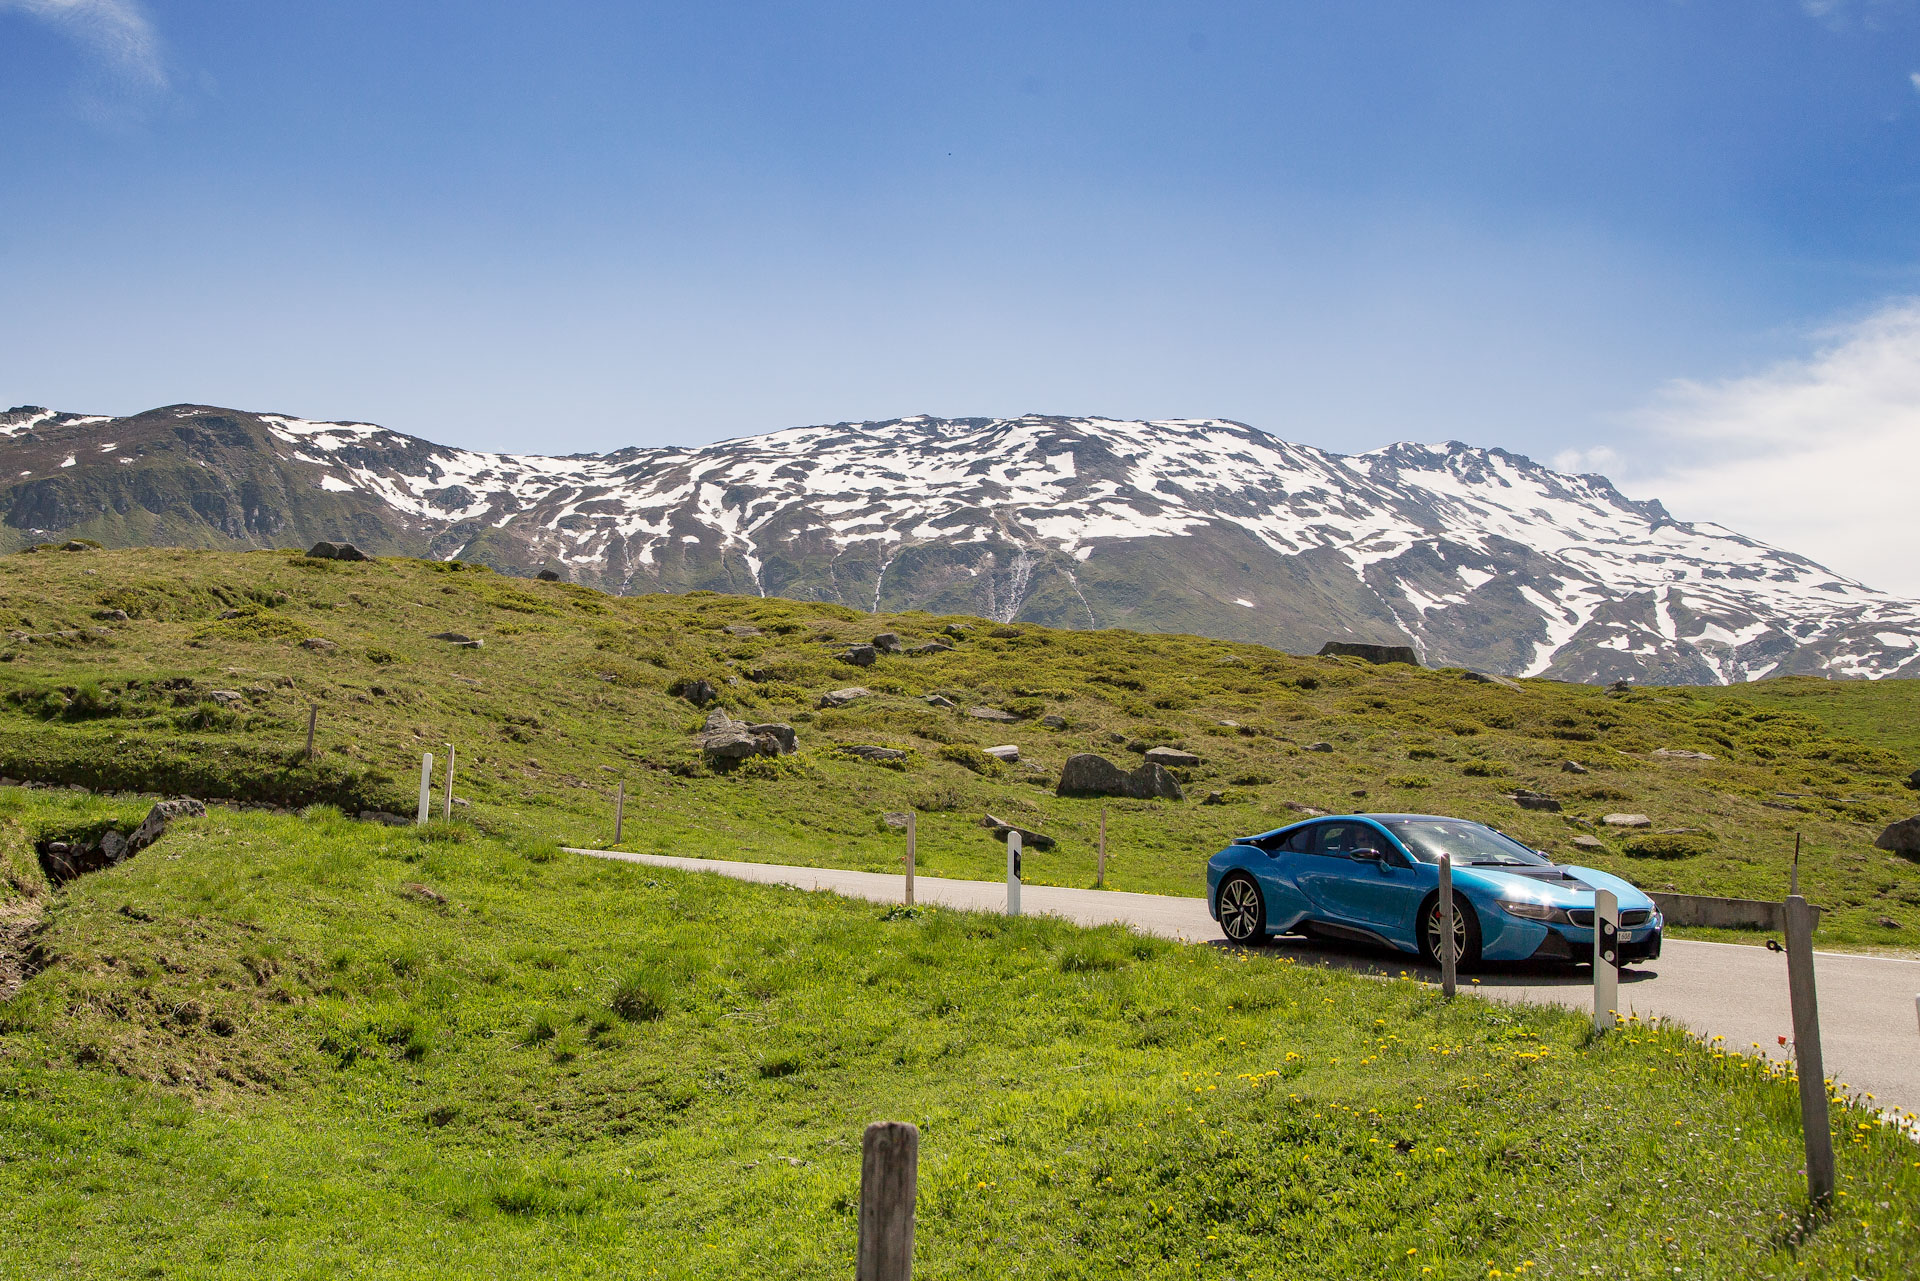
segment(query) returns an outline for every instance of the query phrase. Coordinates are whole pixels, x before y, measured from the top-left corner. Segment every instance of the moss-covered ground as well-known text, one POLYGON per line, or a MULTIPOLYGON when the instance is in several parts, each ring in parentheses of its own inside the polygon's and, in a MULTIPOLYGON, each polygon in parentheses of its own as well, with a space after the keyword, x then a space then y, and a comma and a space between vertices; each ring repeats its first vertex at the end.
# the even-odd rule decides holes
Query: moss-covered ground
POLYGON ((222 811, 183 823, 133 860, 50 891, 32 880, 32 841, 106 820, 137 821, 138 802, 0 788, 0 848, 45 916, 32 979, 0 1012, 0 1275, 11 1277, 843 1277, 851 1274, 861 1127, 875 1118, 911 1119, 922 1128, 917 1274, 926 1277, 1532 1278, 1910 1277, 1920 1246, 1920 1162, 1912 1142, 1850 1103, 1835 1110, 1842 1193, 1830 1207, 1806 1204, 1792 1086, 1757 1062, 1637 1023, 1597 1040, 1576 1014, 1463 1000, 1445 1007, 1431 988, 1043 920, 902 909, 563 855, 536 840, 486 837, 464 823, 389 830, 317 807, 298 817, 222 811))
POLYGON ((290 554, 139 550, 24 553, 0 562, 0 776, 411 813, 421 753, 457 744, 459 812, 486 830, 594 845, 611 841, 615 788, 626 788, 627 848, 882 870, 898 866, 902 840, 882 814, 918 808, 920 867, 931 874, 994 878, 1003 855, 978 822, 988 812, 1055 837, 1059 848, 1028 857, 1030 880, 1091 885, 1102 801, 1055 798, 1051 786, 1068 754, 1095 749, 1128 766, 1155 744, 1196 752, 1184 802, 1107 801, 1112 887, 1198 895, 1206 857, 1231 837, 1290 821, 1298 809, 1447 812, 1491 821, 1559 857, 1616 871, 1649 888, 1769 899, 1783 894, 1795 833, 1803 835, 1802 884, 1825 907, 1822 946, 1911 950, 1920 940, 1920 867, 1872 848, 1882 825, 1920 810, 1904 779, 1920 762, 1910 706, 1920 683, 1840 683, 1794 678, 1734 689, 1643 688, 1625 692, 1530 679, 1508 688, 1459 673, 1285 655, 1253 645, 1182 636, 1060 631, 927 615, 869 615, 818 603, 699 594, 627 598, 440 563, 395 559, 343 564, 290 554), (706 678, 736 716, 794 723, 801 751, 724 774, 705 767, 690 742, 703 714, 669 690, 706 678), (913 645, 941 636, 949 622, 965 629, 949 653, 886 656, 864 669, 836 657, 849 644, 891 630, 913 645), (858 743, 907 749, 897 768, 846 755, 858 743), (1562 812, 1522 810, 1510 796, 1518 788, 1551 793, 1562 812), (1640 835, 1603 825, 1608 812, 1643 812, 1654 828, 1640 835), (819 708, 823 692, 857 684, 872 693, 839 710, 819 708), (1023 761, 1003 768, 978 749, 1017 744, 1023 761), (302 755, 309 708, 318 708, 317 756, 302 755), (449 630, 482 640, 480 649, 429 638, 449 630), (1009 712, 1006 724, 967 715, 977 705, 1009 712))

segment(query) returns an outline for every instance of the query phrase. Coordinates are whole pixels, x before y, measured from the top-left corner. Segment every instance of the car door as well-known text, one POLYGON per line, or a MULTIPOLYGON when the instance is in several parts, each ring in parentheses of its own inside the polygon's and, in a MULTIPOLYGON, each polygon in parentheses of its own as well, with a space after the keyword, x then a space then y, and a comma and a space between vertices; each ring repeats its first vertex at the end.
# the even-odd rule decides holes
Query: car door
POLYGON ((1424 890, 1420 878, 1400 850, 1369 823, 1347 820, 1320 824, 1311 856, 1312 870, 1302 887, 1325 919, 1365 928, 1397 941, 1410 937, 1409 928, 1424 890), (1380 858, 1356 858, 1361 853, 1379 854, 1380 858))
POLYGON ((1312 914, 1312 906, 1298 885, 1298 878, 1303 866, 1311 860, 1310 849, 1313 839, 1313 827, 1305 826, 1291 829, 1282 838, 1261 846, 1268 857, 1266 864, 1254 868, 1265 898, 1269 928, 1281 931, 1290 929, 1304 917, 1312 914))

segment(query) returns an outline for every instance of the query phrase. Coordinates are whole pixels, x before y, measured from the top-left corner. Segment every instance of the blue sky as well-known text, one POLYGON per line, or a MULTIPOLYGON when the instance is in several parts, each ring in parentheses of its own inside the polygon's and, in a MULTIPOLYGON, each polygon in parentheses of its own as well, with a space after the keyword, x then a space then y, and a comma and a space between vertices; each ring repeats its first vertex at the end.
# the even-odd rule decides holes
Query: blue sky
POLYGON ((182 400, 375 421, 453 444, 548 452, 695 442, 810 422, 916 413, 1231 417, 1335 450, 1448 436, 1604 471, 1689 518, 1721 519, 1879 584, 1920 593, 1914 537, 1899 526, 1834 525, 1784 524, 1766 485, 1715 480, 1739 415, 1786 399, 1814 417, 1774 424, 1775 477, 1807 478, 1810 438, 1837 486, 1853 463, 1920 438, 1905 361, 1919 366, 1920 7, 1906 0, 1371 3, 1004 4, 260 3, 255 0, 1 0, 0 399, 114 414, 182 400), (1852 412, 1863 375, 1878 416, 1864 438, 1852 412))

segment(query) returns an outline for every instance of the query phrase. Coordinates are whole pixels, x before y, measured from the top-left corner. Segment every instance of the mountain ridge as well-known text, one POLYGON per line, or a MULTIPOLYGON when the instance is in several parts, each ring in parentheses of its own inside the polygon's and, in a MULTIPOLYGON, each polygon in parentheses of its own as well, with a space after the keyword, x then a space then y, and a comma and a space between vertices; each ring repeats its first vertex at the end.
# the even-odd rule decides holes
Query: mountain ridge
POLYGON ((1407 441, 1342 456, 1225 419, 1126 420, 1096 417, 909 418, 803 426, 703 445, 555 455, 489 453, 448 447, 375 425, 178 404, 119 418, 22 407, 0 415, 0 445, 10 461, 0 536, 15 548, 56 537, 89 537, 110 545, 273 546, 347 539, 374 553, 472 559, 523 575, 546 569, 615 593, 704 590, 828 600, 871 611, 918 608, 1064 626, 1195 632, 1303 651, 1332 639, 1411 645, 1431 664, 1587 681, 1722 683, 1791 672, 1853 678, 1920 675, 1920 607, 1713 524, 1676 521, 1657 500, 1629 500, 1602 475, 1564 475, 1504 449, 1407 441))

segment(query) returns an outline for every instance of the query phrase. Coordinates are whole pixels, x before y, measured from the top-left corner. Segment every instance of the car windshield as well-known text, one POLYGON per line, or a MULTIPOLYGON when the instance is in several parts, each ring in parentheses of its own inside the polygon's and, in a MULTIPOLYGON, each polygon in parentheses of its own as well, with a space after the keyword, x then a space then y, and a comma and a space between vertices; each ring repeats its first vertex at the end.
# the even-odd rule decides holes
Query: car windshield
POLYGON ((1384 824, 1416 858, 1428 863, 1437 863, 1441 854, 1449 854, 1454 865, 1508 865, 1545 866, 1551 860, 1484 825, 1470 821, 1433 819, 1388 821, 1384 824))

